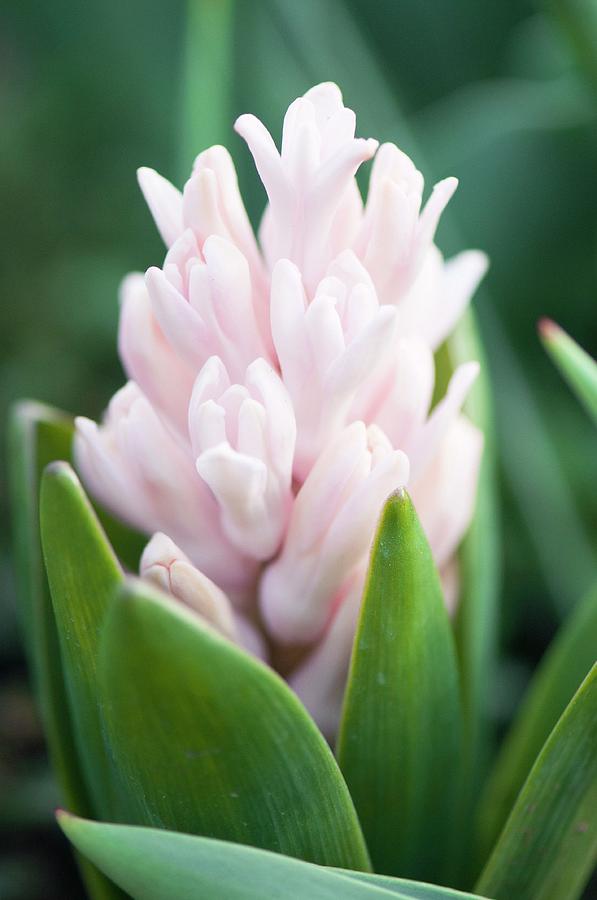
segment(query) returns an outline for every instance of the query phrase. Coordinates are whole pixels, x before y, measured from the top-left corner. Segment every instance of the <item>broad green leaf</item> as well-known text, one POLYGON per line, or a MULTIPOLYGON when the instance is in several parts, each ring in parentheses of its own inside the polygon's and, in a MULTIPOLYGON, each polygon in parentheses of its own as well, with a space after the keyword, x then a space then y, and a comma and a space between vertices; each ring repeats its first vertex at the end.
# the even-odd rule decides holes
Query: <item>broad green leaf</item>
POLYGON ((486 859, 540 750, 595 659, 597 646, 597 585, 578 606, 553 642, 536 672, 511 728, 502 746, 483 797, 480 815, 481 858, 486 859))
POLYGON ((553 730, 536 761, 477 885, 477 890, 487 896, 500 900, 577 900, 597 861, 597 666, 594 666, 553 730))
POLYGON ((100 630, 116 587, 123 577, 119 563, 77 478, 70 466, 64 462, 54 462, 47 467, 42 478, 40 501, 41 537, 46 568, 60 644, 65 679, 77 748, 87 787, 95 812, 103 816, 114 816, 118 808, 113 777, 104 744, 97 686, 97 662, 100 630))
POLYGON ((338 759, 356 807, 376 871, 430 879, 438 876, 455 828, 457 793, 460 787, 461 724, 457 664, 451 628, 431 552, 413 506, 405 490, 391 496, 384 509, 374 544, 354 645, 339 736, 338 759))
POLYGON ((139 580, 128 581, 111 610, 105 627, 100 666, 100 690, 112 755, 122 774, 122 789, 137 806, 135 822, 246 843, 328 865, 368 869, 368 856, 352 802, 329 747, 296 697, 273 671, 217 634, 186 608, 139 580))
MULTIPOLYGON (((82 815, 92 815, 93 809, 74 741, 72 719, 68 703, 59 643, 46 574, 43 567, 39 523, 39 489, 42 472, 48 463, 69 453, 72 434, 72 423, 67 415, 44 405, 28 401, 18 404, 13 411, 10 433, 10 449, 12 506, 15 534, 15 556, 17 571, 17 597, 21 613, 28 654, 42 716, 49 756, 64 799, 74 811, 82 815)), ((78 863, 90 897, 94 900, 117 900, 121 892, 84 859, 79 859, 78 863)))
POLYGON ((409 880, 372 873, 353 872, 346 870, 337 870, 346 877, 375 885, 387 891, 417 900, 479 900, 480 895, 467 893, 440 885, 409 880))
POLYGON ((100 523, 108 538, 110 543, 122 565, 130 572, 137 573, 139 569, 139 560, 148 540, 147 536, 136 531, 114 517, 99 505, 94 499, 90 498, 93 507, 100 523))
POLYGON ((545 319, 540 322, 539 329, 543 344, 572 390, 585 407, 593 419, 597 422, 597 362, 585 351, 560 327, 550 320, 545 319))
POLYGON ((431 900, 475 900, 475 895, 465 894, 434 886, 362 873, 325 868, 288 857, 251 847, 168 831, 87 821, 62 812, 58 814, 59 824, 71 842, 128 892, 134 900, 192 900, 203 897, 214 900, 351 900, 393 898, 431 900))

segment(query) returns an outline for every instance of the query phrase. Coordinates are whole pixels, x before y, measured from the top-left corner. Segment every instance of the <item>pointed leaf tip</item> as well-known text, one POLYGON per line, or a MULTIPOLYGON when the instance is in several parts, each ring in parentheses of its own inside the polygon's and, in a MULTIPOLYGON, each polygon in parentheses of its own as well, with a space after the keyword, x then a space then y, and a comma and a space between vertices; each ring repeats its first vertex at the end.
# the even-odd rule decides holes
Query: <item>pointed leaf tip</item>
POLYGON ((367 869, 370 863, 349 793, 327 744, 295 696, 274 672, 202 623, 196 615, 142 580, 130 578, 117 588, 102 637, 99 672, 99 690, 111 755, 120 773, 121 792, 134 806, 132 821, 263 847, 325 864, 367 869))
POLYGON ((545 348, 571 389, 597 423, 597 363, 572 337, 557 324, 548 319, 542 319, 539 323, 539 333, 545 348))
POLYGON ((238 844, 164 830, 96 822, 69 816, 61 824, 66 835, 77 848, 91 859, 135 900, 169 900, 173 897, 182 898, 208 897, 212 900, 314 900, 384 900, 480 900, 477 895, 467 894, 433 885, 314 865, 301 860, 238 844))
POLYGON ((547 340, 555 338, 563 330, 554 321, 546 317, 539 318, 537 325, 538 333, 542 339, 547 340))
POLYGON ((454 642, 437 572, 430 549, 409 494, 404 490, 391 494, 384 507, 373 546, 353 650, 338 743, 338 758, 356 806, 376 871, 429 879, 439 877, 454 830, 455 806, 459 782, 460 714, 458 675, 454 642))
POLYGON ((478 882, 477 890, 484 895, 500 900, 515 897, 519 900, 575 900, 579 897, 597 862, 597 830, 594 825, 597 794, 597 668, 595 664, 563 713, 537 758, 478 882))
POLYGON ((40 497, 40 527, 43 552, 60 646, 63 669, 73 724, 75 742, 85 781, 95 811, 102 815, 113 816, 117 813, 119 795, 113 780, 110 763, 105 752, 96 678, 99 638, 107 609, 112 601, 114 588, 124 577, 118 560, 76 475, 68 463, 56 460, 47 466, 42 477, 40 497))

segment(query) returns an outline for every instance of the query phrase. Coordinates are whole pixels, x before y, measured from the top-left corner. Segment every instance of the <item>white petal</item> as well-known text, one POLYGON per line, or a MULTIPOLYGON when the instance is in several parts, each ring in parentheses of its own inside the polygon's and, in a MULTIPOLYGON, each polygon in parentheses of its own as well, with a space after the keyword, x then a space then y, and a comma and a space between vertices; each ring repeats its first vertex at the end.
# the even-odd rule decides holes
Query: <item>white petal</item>
POLYGON ((119 354, 124 368, 128 376, 139 384, 147 397, 182 435, 186 430, 187 411, 193 380, 192 371, 178 355, 165 337, 151 309, 151 303, 142 275, 130 275, 123 282, 121 288, 121 304, 118 339, 119 354))
POLYGON ((441 215, 447 204, 453 195, 458 185, 458 180, 454 177, 448 177, 435 185, 421 215, 419 223, 419 233, 418 237, 422 245, 428 245, 433 240, 441 215))
POLYGON ((263 265, 256 242, 240 193, 234 164, 228 151, 222 146, 216 145, 199 154, 195 162, 195 171, 204 169, 212 171, 216 178, 219 190, 218 201, 220 214, 225 222, 229 235, 248 260, 255 280, 256 287, 260 287, 264 278, 263 265))
POLYGON ((441 296, 439 296, 429 323, 430 327, 429 338, 433 348, 438 347, 453 329, 466 308, 488 268, 488 257, 480 251, 474 250, 462 252, 445 263, 441 296))
POLYGON ((385 497, 393 490, 403 486, 408 476, 408 459, 399 451, 383 450, 377 433, 372 434, 375 453, 362 423, 352 423, 324 453, 313 469, 296 499, 282 555, 265 571, 261 584, 260 601, 262 614, 270 632, 281 642, 309 643, 321 634, 342 591, 366 557, 373 535, 375 523, 385 497), (371 472, 373 455, 378 463, 371 472), (347 445, 352 452, 346 453, 347 445))
POLYGON ((191 564, 186 556, 171 539, 162 533, 156 533, 145 548, 140 564, 140 575, 152 581, 193 610, 206 622, 232 641, 235 637, 235 625, 230 602, 224 593, 217 585, 191 564))
POLYGON ((480 367, 477 362, 469 362, 461 365, 455 371, 450 380, 446 394, 433 410, 428 420, 408 449, 412 462, 412 475, 415 479, 436 451, 439 444, 450 425, 455 419, 462 407, 472 385, 478 375, 480 367))
POLYGON ((142 167, 137 170, 138 181, 153 218, 166 246, 170 247, 180 235, 184 229, 182 211, 182 194, 168 181, 151 168, 142 167))
POLYGON ((191 306, 187 300, 171 283, 162 270, 152 266, 147 272, 145 277, 147 289, 151 299, 153 311, 163 333, 180 356, 191 369, 195 369, 202 364, 208 352, 208 337, 207 330, 199 315, 191 306))
POLYGON ((339 724, 351 653, 361 600, 363 576, 361 575, 342 601, 328 629, 314 649, 300 666, 288 679, 290 687, 295 691, 326 737, 331 740, 335 737, 339 724))
POLYGON ((458 545, 469 524, 473 512, 478 480, 478 474, 483 445, 483 437, 480 431, 463 416, 459 416, 450 426, 437 452, 429 464, 413 483, 411 495, 431 546, 436 564, 440 567, 445 565, 458 545))
POLYGON ((279 153, 271 136, 263 124, 254 115, 246 114, 241 116, 236 120, 234 128, 237 132, 246 142, 253 156, 257 170, 267 192, 271 204, 275 214, 278 226, 284 231, 288 230, 291 223, 290 214, 293 206, 291 189, 283 170, 279 153))

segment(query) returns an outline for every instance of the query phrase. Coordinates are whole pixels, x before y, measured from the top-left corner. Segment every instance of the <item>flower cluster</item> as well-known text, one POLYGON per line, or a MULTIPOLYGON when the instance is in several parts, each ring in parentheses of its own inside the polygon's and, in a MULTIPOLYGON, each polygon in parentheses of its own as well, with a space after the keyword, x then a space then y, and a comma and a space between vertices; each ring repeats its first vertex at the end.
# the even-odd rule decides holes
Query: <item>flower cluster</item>
POLYGON ((334 84, 321 84, 291 104, 285 116, 280 152, 265 126, 252 115, 242 115, 234 126, 247 143, 269 199, 257 242, 245 211, 231 157, 218 145, 200 154, 182 193, 150 168, 138 172, 141 187, 168 250, 162 267, 127 276, 122 287, 119 350, 129 382, 112 398, 102 425, 78 418, 75 450, 78 467, 91 492, 115 514, 152 537, 141 562, 141 571, 205 618, 214 627, 281 670, 327 734, 335 730, 370 544, 382 503, 392 490, 408 485, 452 604, 458 591, 453 555, 472 514, 483 437, 460 411, 479 366, 474 361, 457 368, 443 398, 433 405, 435 351, 460 317, 487 265, 483 254, 469 250, 446 262, 433 242, 438 221, 457 184, 452 177, 437 184, 423 205, 423 176, 396 146, 355 137, 355 117, 334 84), (361 163, 373 159, 367 201, 363 202, 354 176, 361 163))

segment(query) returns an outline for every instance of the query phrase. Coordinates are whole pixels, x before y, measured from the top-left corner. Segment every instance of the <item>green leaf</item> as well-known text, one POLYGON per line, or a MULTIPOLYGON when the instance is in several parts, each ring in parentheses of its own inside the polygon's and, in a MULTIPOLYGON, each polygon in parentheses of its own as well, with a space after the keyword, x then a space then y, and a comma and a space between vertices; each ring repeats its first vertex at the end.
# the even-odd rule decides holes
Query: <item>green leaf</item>
POLYGON ((503 744, 483 796, 480 814, 480 826, 482 849, 482 859, 486 857, 494 843, 541 748, 594 661, 597 644, 597 584, 578 606, 553 642, 536 672, 511 728, 503 744))
POLYGON ((337 870, 346 877, 372 884, 391 892, 395 895, 398 893, 403 896, 417 900, 479 900, 480 895, 467 893, 438 885, 399 878, 395 878, 378 874, 354 872, 346 870, 337 870))
POLYGON ((9 431, 9 477, 14 535, 14 550, 17 580, 18 610, 22 625, 29 664, 38 693, 43 690, 46 674, 45 662, 42 658, 46 624, 44 614, 44 596, 47 591, 47 583, 42 558, 39 529, 39 484, 43 470, 48 463, 58 458, 65 458, 69 456, 72 434, 72 422, 66 414, 32 401, 25 401, 16 405, 12 412, 9 431))
POLYGON ((498 900, 574 900, 579 896, 597 861, 597 666, 594 666, 562 716, 545 744, 524 785, 496 846, 478 882, 477 891, 498 900))
MULTIPOLYGON (((82 815, 93 814, 93 808, 76 748, 61 659, 60 648, 47 580, 42 561, 39 519, 39 486, 42 473, 48 462, 69 453, 72 434, 72 423, 67 414, 28 400, 14 407, 10 430, 10 478, 15 536, 15 558, 17 570, 17 597, 22 619, 31 670, 33 675, 52 767, 58 781, 62 795, 71 808, 82 815)), ((79 866, 90 897, 94 900, 116 900, 121 894, 87 860, 79 859, 79 866)))
MULTIPOLYGON (((460 856, 472 840, 473 811, 477 803, 479 790, 485 776, 490 748, 493 744, 489 719, 490 689, 495 676, 497 621, 500 582, 499 561, 500 539, 496 474, 497 467, 492 396, 487 364, 473 311, 468 311, 445 346, 450 373, 460 363, 473 359, 481 361, 481 371, 467 400, 465 412, 484 434, 484 450, 480 469, 475 512, 458 554, 460 584, 461 588, 455 620, 455 633, 460 672, 463 709, 463 767, 464 777, 461 800, 460 856)), ((469 866, 469 859, 462 858, 462 862, 469 866)))
POLYGON ((112 755, 123 775, 123 790, 137 806, 135 822, 251 844, 328 865, 368 869, 367 853, 350 796, 329 747, 296 697, 273 671, 202 624, 199 617, 141 581, 129 580, 112 608, 105 627, 100 666, 100 690, 112 755))
POLYGON ((393 898, 429 900, 474 900, 474 896, 438 887, 379 876, 325 868, 256 848, 168 831, 85 821, 63 812, 58 814, 59 824, 71 842, 128 892, 134 900, 192 900, 202 897, 218 900, 354 900, 393 898))
POLYGON ((358 627, 355 638, 338 745, 338 759, 356 806, 376 872, 430 878, 438 876, 454 832, 456 803, 460 782, 461 723, 457 666, 453 638, 439 580, 428 544, 409 496, 403 490, 391 496, 384 509, 373 548, 358 627))
POLYGON ((515 500, 532 543, 555 610, 564 619, 579 598, 593 583, 597 566, 595 543, 579 512, 577 502, 557 451, 547 430, 532 385, 528 381, 520 358, 496 312, 496 304, 492 304, 489 297, 483 294, 484 327, 493 338, 487 348, 496 386, 495 401, 498 420, 502 422, 499 446, 500 465, 510 492, 515 500))
POLYGON ((114 781, 104 744, 97 686, 97 664, 100 630, 116 587, 123 579, 120 565, 74 472, 66 462, 54 462, 47 467, 42 478, 40 502, 40 516, 42 545, 59 639, 65 678, 78 754, 94 810, 102 816, 115 816, 119 808, 114 781))
POLYGON ((30 401, 17 404, 12 413, 9 435, 9 455, 17 582, 17 598, 29 663, 40 708, 51 761, 65 799, 73 809, 85 816, 92 811, 72 738, 72 725, 67 704, 57 636, 47 581, 42 559, 39 523, 39 484, 42 472, 48 462, 69 449, 72 431, 68 417, 61 412, 30 401))
POLYGON ((233 76, 235 60, 234 0, 187 0, 184 64, 181 81, 183 86, 181 126, 181 177, 187 180, 194 159, 200 151, 214 144, 228 144, 233 119, 231 99, 233 90, 233 76))
POLYGON ((130 572, 135 573, 139 572, 139 560, 148 540, 148 536, 136 531, 114 517, 100 506, 97 502, 90 498, 93 507, 100 523, 108 538, 110 543, 122 565, 130 572))
POLYGON ((539 331, 544 346, 572 390, 593 419, 597 423, 597 362, 572 339, 566 332, 551 320, 543 319, 539 324, 539 331))

